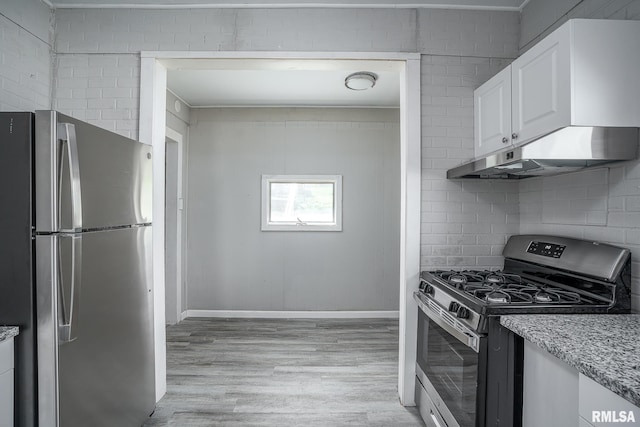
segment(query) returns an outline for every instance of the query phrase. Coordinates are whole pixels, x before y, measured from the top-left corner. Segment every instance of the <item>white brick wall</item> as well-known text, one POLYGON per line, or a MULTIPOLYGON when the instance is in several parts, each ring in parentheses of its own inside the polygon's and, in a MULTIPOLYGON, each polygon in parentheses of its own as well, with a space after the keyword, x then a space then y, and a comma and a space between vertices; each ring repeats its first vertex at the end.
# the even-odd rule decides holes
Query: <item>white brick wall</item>
POLYGON ((520 182, 520 233, 554 234, 599 241, 629 248, 632 252, 632 285, 633 305, 636 312, 640 307, 640 162, 634 161, 619 165, 613 165, 608 168, 590 169, 566 175, 529 179, 520 182))
POLYGON ((139 107, 139 90, 140 60, 139 55, 129 54, 58 54, 55 59, 54 96, 54 108, 60 111, 131 138, 137 138, 139 107))
POLYGON ((517 212, 518 204, 517 183, 492 183, 454 182, 446 180, 446 169, 470 158, 473 153, 473 90, 510 62, 517 54, 519 17, 517 13, 391 9, 279 9, 205 10, 71 10, 57 10, 56 21, 57 76, 55 82, 55 108, 81 115, 86 101, 86 119, 135 138, 139 91, 135 83, 139 72, 138 51, 144 50, 389 51, 423 53, 422 89, 423 152, 422 157, 422 268, 453 267, 481 267, 496 268, 502 265, 501 250, 507 237, 518 230, 517 212), (124 109, 116 118, 115 107, 126 102, 124 109))
POLYGON ((523 10, 521 18, 520 48, 521 52, 529 48, 569 19, 577 18, 635 20, 640 20, 640 0, 535 0, 527 3, 523 10))
POLYGON ((473 90, 509 63, 510 59, 495 59, 471 57, 424 55, 422 62, 422 191, 421 263, 422 269, 447 268, 496 268, 502 265, 501 250, 509 235, 518 233, 518 184, 513 182, 467 180, 455 181, 446 180, 446 170, 473 157, 473 90))
MULTIPOLYGON (((520 184, 520 233, 543 233, 565 235, 605 242, 629 248, 632 252, 632 303, 635 311, 640 312, 640 160, 601 169, 587 170, 568 175, 523 180, 520 184)), ((579 2, 575 0, 536 0, 528 3, 522 14, 522 36, 520 44, 526 49, 570 18, 640 19, 640 0, 594 0, 579 2)))
POLYGON ((433 54, 480 57, 513 58, 518 49, 517 42, 520 32, 518 15, 510 12, 485 12, 479 13, 475 11, 461 10, 431 9, 420 9, 418 13, 418 48, 420 52, 433 54))
POLYGON ((47 109, 51 107, 51 47, 49 36, 51 27, 48 8, 37 0, 26 0, 22 3, 14 2, 0 4, 0 110, 7 111, 32 111, 36 109, 47 109))

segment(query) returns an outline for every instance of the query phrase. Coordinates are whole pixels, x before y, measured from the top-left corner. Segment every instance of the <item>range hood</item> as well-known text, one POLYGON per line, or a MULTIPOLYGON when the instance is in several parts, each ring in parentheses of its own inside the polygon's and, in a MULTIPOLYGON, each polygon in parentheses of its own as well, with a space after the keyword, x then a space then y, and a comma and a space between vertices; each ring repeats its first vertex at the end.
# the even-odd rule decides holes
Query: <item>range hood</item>
POLYGON ((639 141, 639 128, 588 127, 570 126, 556 131, 541 138, 516 147, 511 147, 468 162, 447 171, 447 179, 464 178, 492 178, 515 179, 564 173, 588 167, 601 165, 612 162, 630 160, 637 158, 639 141))

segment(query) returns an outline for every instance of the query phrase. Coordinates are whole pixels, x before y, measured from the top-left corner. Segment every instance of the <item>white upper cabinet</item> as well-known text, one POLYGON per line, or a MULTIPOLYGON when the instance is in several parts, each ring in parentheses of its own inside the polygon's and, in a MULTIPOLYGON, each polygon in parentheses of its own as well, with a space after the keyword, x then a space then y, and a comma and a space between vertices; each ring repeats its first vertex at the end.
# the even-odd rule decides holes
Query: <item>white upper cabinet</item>
POLYGON ((512 138, 514 144, 527 141, 569 124, 571 116, 570 65, 570 25, 564 25, 537 44, 511 64, 512 88, 512 138))
POLYGON ((474 92, 474 115, 476 119, 474 129, 476 145, 476 156, 489 153, 500 149, 511 143, 511 69, 507 67, 474 92))
POLYGON ((640 67, 640 21, 593 20, 577 19, 567 22, 515 60, 511 65, 475 90, 475 155, 478 157, 506 146, 525 143, 567 126, 640 127, 640 78, 637 71, 640 67))

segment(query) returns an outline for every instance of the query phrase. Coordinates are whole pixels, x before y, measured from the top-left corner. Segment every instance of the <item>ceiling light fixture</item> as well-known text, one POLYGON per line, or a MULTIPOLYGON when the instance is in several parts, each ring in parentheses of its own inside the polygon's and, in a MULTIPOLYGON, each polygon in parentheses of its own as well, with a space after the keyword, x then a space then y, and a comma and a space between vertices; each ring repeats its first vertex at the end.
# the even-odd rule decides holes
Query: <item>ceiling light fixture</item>
POLYGON ((345 86, 349 89, 358 91, 365 90, 369 89, 375 86, 378 77, 375 73, 361 71, 351 74, 345 78, 345 86))

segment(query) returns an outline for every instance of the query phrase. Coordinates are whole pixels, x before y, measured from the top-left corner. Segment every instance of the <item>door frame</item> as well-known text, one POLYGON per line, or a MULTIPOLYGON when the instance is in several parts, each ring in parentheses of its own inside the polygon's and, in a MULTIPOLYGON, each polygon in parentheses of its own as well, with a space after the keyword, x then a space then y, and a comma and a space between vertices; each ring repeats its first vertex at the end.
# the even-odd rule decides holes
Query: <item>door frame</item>
POLYGON ((421 157, 421 120, 420 53, 336 52, 267 52, 155 51, 142 51, 141 55, 139 137, 140 141, 152 145, 154 158, 153 240, 154 316, 156 351, 156 397, 158 401, 166 393, 166 352, 164 284, 164 205, 166 102, 167 67, 163 64, 163 60, 180 59, 305 59, 328 60, 366 60, 399 61, 405 65, 400 75, 401 185, 400 268, 399 283, 399 347, 398 390, 400 401, 405 406, 415 406, 414 396, 417 324, 417 308, 412 296, 414 291, 418 289, 420 268, 421 157))
POLYGON ((171 308, 175 313, 176 322, 180 322, 183 318, 182 301, 183 270, 182 272, 183 249, 182 242, 183 231, 182 227, 183 221, 183 156, 184 150, 183 135, 177 131, 167 126, 165 130, 166 138, 177 144, 177 148, 178 152, 176 161, 177 163, 177 190, 176 235, 176 281, 175 285, 176 289, 176 306, 171 308))

